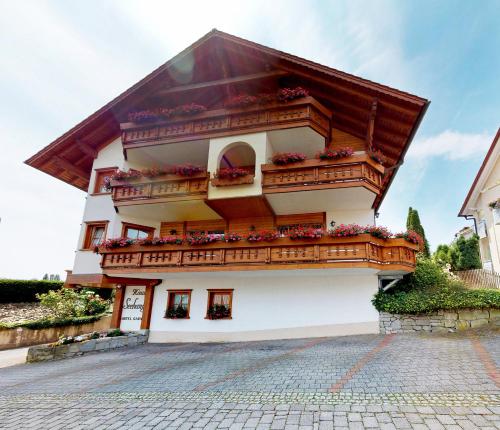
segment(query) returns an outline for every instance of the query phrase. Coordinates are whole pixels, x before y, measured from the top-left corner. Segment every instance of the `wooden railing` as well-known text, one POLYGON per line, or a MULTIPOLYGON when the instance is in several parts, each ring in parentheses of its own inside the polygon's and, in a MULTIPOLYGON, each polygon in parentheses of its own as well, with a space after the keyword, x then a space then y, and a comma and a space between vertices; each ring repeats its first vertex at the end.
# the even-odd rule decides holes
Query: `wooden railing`
POLYGON ((379 195, 381 189, 384 167, 372 160, 367 155, 355 155, 348 158, 330 161, 316 160, 307 160, 303 162, 284 166, 262 165, 262 184, 264 193, 273 193, 343 187, 364 186, 379 195))
POLYGON ((329 137, 330 129, 331 112, 310 96, 285 103, 276 103, 264 105, 257 105, 244 108, 210 110, 190 117, 176 117, 160 122, 148 124, 126 123, 121 123, 122 141, 125 148, 145 146, 206 138, 218 137, 250 131, 262 131, 305 126, 309 126, 325 137, 325 139, 329 137))
POLYGON ((102 256, 101 265, 105 273, 121 272, 188 271, 237 270, 258 270, 288 268, 370 267, 382 270, 396 270, 410 272, 415 268, 415 256, 418 247, 402 239, 381 240, 365 234, 350 238, 336 238, 326 237, 316 240, 299 240, 293 241, 287 238, 281 238, 271 242, 249 243, 245 241, 230 243, 220 242, 201 246, 177 245, 145 246, 133 245, 127 248, 109 249, 101 248, 99 252, 102 256))
POLYGON ((145 178, 140 180, 120 181, 112 181, 112 198, 116 206, 128 204, 146 203, 151 200, 158 202, 164 202, 181 200, 206 198, 208 189, 208 185, 209 173, 202 173, 204 174, 191 177, 183 177, 176 175, 167 175, 149 179, 145 178))

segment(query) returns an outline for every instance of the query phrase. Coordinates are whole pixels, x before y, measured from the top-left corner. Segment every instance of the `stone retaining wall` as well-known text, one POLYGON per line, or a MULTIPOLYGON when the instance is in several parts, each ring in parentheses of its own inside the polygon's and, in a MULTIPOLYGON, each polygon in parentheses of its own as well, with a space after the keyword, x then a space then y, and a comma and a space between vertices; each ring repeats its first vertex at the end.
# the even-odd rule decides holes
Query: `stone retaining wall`
POLYGON ((57 359, 68 358, 96 351, 105 351, 128 346, 133 346, 146 343, 148 336, 145 334, 131 333, 124 336, 108 337, 96 339, 64 345, 52 346, 48 344, 44 345, 33 346, 29 348, 26 361, 29 363, 32 362, 44 361, 57 359))
POLYGON ((490 324, 500 328, 500 309, 464 309, 456 311, 441 311, 431 314, 414 315, 406 314, 393 314, 381 312, 379 316, 379 328, 381 334, 427 332, 442 333, 459 331, 484 326, 490 324))
POLYGON ((55 327, 40 329, 32 329, 20 327, 16 328, 0 330, 0 350, 4 350, 21 347, 42 344, 57 341, 61 335, 75 336, 86 333, 90 333, 96 331, 102 331, 110 328, 111 316, 105 315, 97 321, 90 323, 75 325, 55 327))

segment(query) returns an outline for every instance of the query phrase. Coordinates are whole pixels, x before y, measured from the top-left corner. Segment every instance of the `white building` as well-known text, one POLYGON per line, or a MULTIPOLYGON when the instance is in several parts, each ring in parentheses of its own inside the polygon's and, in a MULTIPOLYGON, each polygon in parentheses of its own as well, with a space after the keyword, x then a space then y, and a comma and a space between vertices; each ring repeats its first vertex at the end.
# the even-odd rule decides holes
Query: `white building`
POLYGON ((460 211, 458 215, 470 219, 474 219, 480 243, 480 253, 484 269, 492 270, 500 274, 500 146, 499 142, 500 138, 500 129, 499 129, 474 180, 460 211))
POLYGON ((152 342, 241 340, 284 338, 378 332, 378 314, 370 302, 380 282, 387 282, 413 270, 417 245, 402 238, 379 238, 358 228, 339 230, 340 224, 374 225, 375 216, 425 112, 428 100, 214 30, 29 159, 27 163, 88 193, 74 266, 66 285, 117 288, 112 325, 128 330, 149 329, 152 342), (337 237, 327 233, 334 227, 337 237))

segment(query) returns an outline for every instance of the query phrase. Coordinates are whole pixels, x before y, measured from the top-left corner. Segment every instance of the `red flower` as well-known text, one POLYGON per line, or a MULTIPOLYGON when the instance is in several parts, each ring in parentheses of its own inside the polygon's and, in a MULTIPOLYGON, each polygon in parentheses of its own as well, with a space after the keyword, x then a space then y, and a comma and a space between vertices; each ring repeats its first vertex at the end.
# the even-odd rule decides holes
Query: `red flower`
POLYGON ((276 153, 272 158, 272 162, 276 165, 285 165, 304 161, 307 157, 305 154, 297 152, 279 152, 281 153, 276 153))
POLYGON ((233 168, 222 168, 217 171, 215 175, 216 178, 221 179, 234 179, 248 175, 250 173, 245 169, 244 169, 236 167, 231 167, 233 168))
POLYGON ((296 99, 306 97, 309 95, 309 92, 305 89, 301 87, 298 87, 294 88, 284 88, 279 90, 277 94, 277 97, 278 101, 283 102, 287 102, 296 99))
POLYGON ((354 152, 352 148, 348 147, 343 148, 335 149, 330 148, 326 148, 322 151, 317 154, 317 158, 321 159, 322 160, 334 160, 338 159, 345 158, 352 156, 354 152))

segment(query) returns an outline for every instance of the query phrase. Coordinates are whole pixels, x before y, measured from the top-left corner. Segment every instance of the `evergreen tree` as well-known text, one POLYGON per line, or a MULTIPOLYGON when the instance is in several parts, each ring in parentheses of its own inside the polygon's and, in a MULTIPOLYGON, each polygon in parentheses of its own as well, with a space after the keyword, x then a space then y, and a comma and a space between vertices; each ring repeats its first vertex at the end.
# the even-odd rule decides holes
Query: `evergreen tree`
POLYGON ((479 250, 479 239, 477 235, 475 235, 469 239, 466 239, 462 236, 457 240, 456 245, 457 250, 459 255, 457 265, 457 270, 462 270, 477 269, 481 268, 481 262, 479 250))
POLYGON ((44 275, 42 279, 45 280, 49 280, 49 277, 47 273, 45 274, 44 275))
POLYGON ((429 244, 426 238, 424 229, 420 221, 419 215, 417 210, 410 207, 408 212, 407 223, 407 230, 412 230, 419 234, 422 238, 424 242, 424 247, 422 251, 422 255, 427 258, 430 257, 430 253, 429 244))

